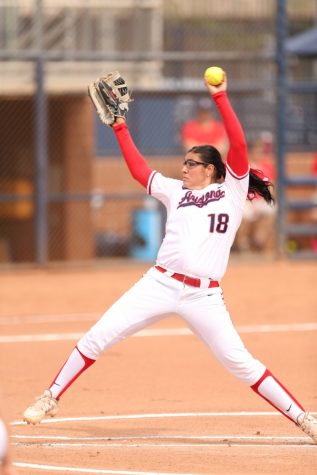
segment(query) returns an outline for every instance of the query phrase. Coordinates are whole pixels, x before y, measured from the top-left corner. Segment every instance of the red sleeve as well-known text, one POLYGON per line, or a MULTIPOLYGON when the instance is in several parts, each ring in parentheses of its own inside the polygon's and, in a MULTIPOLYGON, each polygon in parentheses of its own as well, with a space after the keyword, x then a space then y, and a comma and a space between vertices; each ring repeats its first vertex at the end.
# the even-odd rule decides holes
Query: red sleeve
POLYGON ((138 150, 133 141, 128 128, 127 124, 123 123, 123 124, 114 125, 113 128, 114 131, 123 156, 126 162, 130 172, 133 178, 146 188, 148 183, 149 178, 153 170, 149 167, 144 158, 138 150))
POLYGON ((221 116, 229 141, 229 150, 227 156, 227 164, 233 173, 239 177, 246 175, 249 171, 249 167, 247 153, 247 146, 243 130, 239 121, 234 111, 233 110, 228 98, 226 92, 222 91, 212 95, 221 116))

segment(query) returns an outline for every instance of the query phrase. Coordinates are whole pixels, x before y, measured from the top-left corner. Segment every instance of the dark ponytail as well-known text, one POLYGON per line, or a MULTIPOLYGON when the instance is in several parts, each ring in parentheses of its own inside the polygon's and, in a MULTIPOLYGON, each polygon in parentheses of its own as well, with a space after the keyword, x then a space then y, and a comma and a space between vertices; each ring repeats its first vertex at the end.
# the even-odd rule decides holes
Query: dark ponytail
MULTIPOLYGON (((267 203, 272 205, 275 201, 271 193, 270 188, 274 185, 264 175, 262 171, 251 168, 249 174, 249 186, 247 198, 251 201, 257 196, 262 197, 267 203)), ((226 167, 222 160, 220 152, 212 145, 202 145, 193 147, 186 153, 195 153, 199 155, 203 162, 207 164, 213 164, 216 170, 216 178, 218 179, 225 178, 226 172, 226 167)))
POLYGON ((268 178, 264 176, 263 172, 261 170, 253 169, 251 167, 249 174, 249 181, 248 198, 251 202, 257 195, 263 198, 267 203, 272 205, 275 203, 275 199, 274 199, 270 189, 273 185, 268 178))

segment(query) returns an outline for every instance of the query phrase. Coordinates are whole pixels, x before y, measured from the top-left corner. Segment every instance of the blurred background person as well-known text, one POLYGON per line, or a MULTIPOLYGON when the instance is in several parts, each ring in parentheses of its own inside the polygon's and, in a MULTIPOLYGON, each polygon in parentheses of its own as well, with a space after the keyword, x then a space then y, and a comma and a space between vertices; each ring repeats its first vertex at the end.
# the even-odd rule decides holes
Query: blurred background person
MULTIPOLYGON (((246 200, 242 222, 238 231, 234 245, 234 250, 241 252, 248 251, 268 253, 274 249, 275 243, 275 229, 276 207, 267 206, 263 206, 261 200, 256 196, 252 201, 246 200)), ((267 179, 274 184, 276 180, 276 169, 273 150, 273 138, 271 132, 262 132, 258 139, 249 143, 249 159, 251 168, 255 170, 261 170, 267 179)))
POLYGON ((223 124, 215 118, 212 112, 212 106, 211 101, 207 98, 203 98, 198 101, 194 118, 184 123, 181 129, 181 135, 182 145, 185 152, 195 146, 211 144, 217 148, 221 155, 225 156, 228 148, 228 141, 223 124))

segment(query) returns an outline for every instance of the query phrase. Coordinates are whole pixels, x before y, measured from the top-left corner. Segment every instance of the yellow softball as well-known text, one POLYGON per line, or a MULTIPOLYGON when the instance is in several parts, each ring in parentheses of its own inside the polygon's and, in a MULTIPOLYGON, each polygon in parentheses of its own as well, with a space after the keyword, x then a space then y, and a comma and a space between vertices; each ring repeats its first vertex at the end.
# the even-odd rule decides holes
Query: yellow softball
POLYGON ((209 84, 214 86, 218 86, 219 85, 223 82, 225 74, 222 68, 215 66, 211 66, 213 67, 208 67, 205 71, 204 76, 209 84))

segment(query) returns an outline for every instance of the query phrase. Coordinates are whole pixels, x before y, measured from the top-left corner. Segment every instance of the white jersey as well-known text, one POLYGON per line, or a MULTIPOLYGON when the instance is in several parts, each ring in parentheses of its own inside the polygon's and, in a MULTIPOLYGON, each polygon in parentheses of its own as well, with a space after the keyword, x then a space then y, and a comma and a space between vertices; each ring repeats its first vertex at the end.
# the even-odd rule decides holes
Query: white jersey
POLYGON ((184 188, 181 180, 168 178, 155 171, 150 176, 147 189, 148 193, 162 202, 167 210, 166 233, 161 246, 159 250, 156 263, 170 271, 184 274, 195 277, 209 278, 220 281, 226 270, 231 247, 242 218, 243 210, 247 195, 249 182, 249 171, 244 177, 237 177, 227 164, 227 171, 225 180, 222 184, 214 183, 201 190, 192 190, 184 188))

